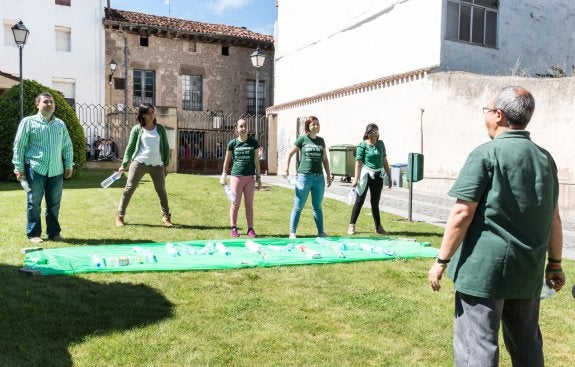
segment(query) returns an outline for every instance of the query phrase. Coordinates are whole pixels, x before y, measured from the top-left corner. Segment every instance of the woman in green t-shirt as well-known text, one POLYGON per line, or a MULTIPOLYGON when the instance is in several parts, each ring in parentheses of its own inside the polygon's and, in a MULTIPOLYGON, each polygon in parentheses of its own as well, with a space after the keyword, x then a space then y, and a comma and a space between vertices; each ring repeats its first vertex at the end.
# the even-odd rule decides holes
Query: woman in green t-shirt
POLYGON ((285 176, 289 175, 289 169, 291 157, 297 152, 301 151, 301 160, 297 170, 297 183, 295 189, 295 197, 290 219, 290 238, 296 238, 296 232, 302 210, 304 206, 311 191, 314 220, 318 231, 318 236, 323 237, 327 236, 324 230, 323 221, 322 204, 326 183, 323 173, 324 168, 327 176, 327 186, 329 187, 332 181, 326 151, 326 146, 323 138, 316 136, 320 129, 320 123, 316 116, 311 116, 306 119, 304 126, 306 134, 298 137, 295 141, 287 157, 286 163, 285 176))
POLYGON ((248 129, 247 122, 243 119, 239 119, 236 123, 235 129, 238 136, 229 142, 223 164, 223 171, 220 182, 223 186, 227 184, 227 170, 230 162, 233 162, 231 172, 230 187, 235 196, 230 209, 231 237, 238 237, 237 220, 239 208, 243 194, 245 198, 245 209, 248 228, 247 235, 252 238, 257 237, 253 227, 253 206, 255 187, 256 181, 259 189, 261 188, 261 184, 259 158, 257 152, 260 146, 257 140, 248 136, 248 129))
MULTIPOLYGON (((367 193, 366 188, 369 188, 370 194, 371 210, 375 225, 375 232, 379 234, 387 234, 381 224, 379 207, 379 203, 383 186, 383 176, 382 171, 383 169, 390 179, 390 170, 386 155, 386 150, 383 141, 379 139, 379 130, 376 124, 371 123, 367 125, 363 138, 363 141, 358 144, 356 151, 355 175, 352 181, 352 187, 356 188, 357 196, 352 210, 350 222, 347 233, 351 235, 355 234, 355 225, 366 197, 367 193)), ((391 180, 388 179, 388 187, 391 188, 391 180)))

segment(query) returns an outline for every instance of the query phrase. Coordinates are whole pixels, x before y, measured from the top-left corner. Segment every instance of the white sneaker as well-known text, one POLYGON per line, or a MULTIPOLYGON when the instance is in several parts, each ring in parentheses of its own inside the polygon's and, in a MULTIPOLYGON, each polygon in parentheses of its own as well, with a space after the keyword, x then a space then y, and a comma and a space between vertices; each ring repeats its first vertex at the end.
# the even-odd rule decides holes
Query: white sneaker
POLYGON ((290 233, 289 238, 290 239, 295 239, 297 238, 295 233, 290 233))

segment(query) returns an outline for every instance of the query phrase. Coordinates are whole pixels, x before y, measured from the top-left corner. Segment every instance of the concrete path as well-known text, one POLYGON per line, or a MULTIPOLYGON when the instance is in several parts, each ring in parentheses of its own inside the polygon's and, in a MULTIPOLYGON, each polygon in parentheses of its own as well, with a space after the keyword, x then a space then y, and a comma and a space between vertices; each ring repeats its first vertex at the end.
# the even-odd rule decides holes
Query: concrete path
MULTIPOLYGON (((451 209, 456 200, 447 195, 439 195, 420 192, 416 191, 415 186, 413 192, 411 217, 413 221, 424 222, 444 227, 451 209)), ((384 212, 389 213, 408 218, 409 196, 409 190, 406 188, 400 188, 394 187, 391 189, 384 188, 380 204, 380 210, 384 212)), ((569 259, 575 259, 575 222, 567 220, 563 217, 563 238, 564 242, 563 257, 569 259)), ((338 200, 345 202, 351 184, 346 182, 342 181, 336 176, 334 183, 330 187, 326 189, 326 197, 338 200)), ((262 183, 265 184, 275 185, 288 188, 292 187, 287 181, 280 176, 262 176, 262 183)), ((366 200, 367 206, 369 206, 368 200, 366 200)))

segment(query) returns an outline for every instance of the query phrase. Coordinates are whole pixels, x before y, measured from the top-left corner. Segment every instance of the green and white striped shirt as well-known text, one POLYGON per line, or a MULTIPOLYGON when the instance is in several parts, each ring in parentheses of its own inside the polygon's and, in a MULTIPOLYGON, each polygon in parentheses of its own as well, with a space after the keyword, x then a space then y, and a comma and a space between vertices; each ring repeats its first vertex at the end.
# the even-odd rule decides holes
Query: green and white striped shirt
POLYGON ((44 176, 53 177, 63 174, 64 168, 68 169, 72 169, 73 165, 73 151, 72 142, 65 124, 62 120, 54 116, 49 122, 43 117, 41 113, 35 115, 26 117, 20 122, 15 138, 13 148, 13 157, 12 162, 15 168, 15 171, 24 172, 24 167, 27 163, 36 172, 44 176))

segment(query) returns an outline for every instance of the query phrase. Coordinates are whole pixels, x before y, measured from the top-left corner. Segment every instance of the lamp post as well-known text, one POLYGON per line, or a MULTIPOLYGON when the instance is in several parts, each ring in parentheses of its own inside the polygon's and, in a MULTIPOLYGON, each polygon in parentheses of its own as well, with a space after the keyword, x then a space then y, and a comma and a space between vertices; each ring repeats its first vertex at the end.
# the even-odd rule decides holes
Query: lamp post
POLYGON ((112 84, 112 77, 114 73, 115 72, 117 67, 117 63, 112 59, 113 60, 109 63, 110 71, 109 80, 109 84, 112 84))
POLYGON ((258 103, 259 97, 258 93, 259 81, 259 69, 264 65, 266 55, 258 48, 250 55, 252 64, 256 69, 255 95, 255 137, 258 141, 258 123, 259 125, 258 116, 259 109, 258 103))
POLYGON ((19 89, 20 99, 19 104, 20 112, 20 120, 24 119, 23 118, 23 98, 22 67, 22 52, 23 48, 26 43, 29 31, 26 27, 21 20, 11 28, 15 42, 19 48, 19 89))
MULTIPOLYGON (((115 72, 117 68, 117 64, 113 58, 109 64, 110 71, 109 80, 109 102, 112 112, 116 112, 115 111, 112 107, 113 101, 113 95, 112 97, 113 90, 112 86, 113 82, 112 80, 115 72)), ((106 125, 108 129, 108 137, 112 136, 111 132, 112 128, 112 124, 110 120, 109 122, 110 117, 108 116, 106 123, 106 125)))

